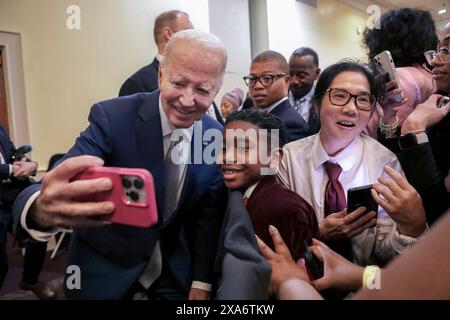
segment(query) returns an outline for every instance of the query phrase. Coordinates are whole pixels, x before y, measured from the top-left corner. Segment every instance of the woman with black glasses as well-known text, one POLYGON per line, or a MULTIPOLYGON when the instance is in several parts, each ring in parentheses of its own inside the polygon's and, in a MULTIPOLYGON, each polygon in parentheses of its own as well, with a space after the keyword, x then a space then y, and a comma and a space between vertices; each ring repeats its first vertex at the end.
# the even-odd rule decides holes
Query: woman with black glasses
POLYGON ((331 244, 336 251, 362 265, 374 263, 382 265, 414 243, 419 236, 425 231, 426 225, 424 209, 416 191, 408 185, 396 188, 390 177, 395 176, 395 171, 404 175, 396 156, 377 141, 362 133, 372 114, 376 103, 380 96, 380 89, 371 70, 356 62, 342 61, 325 69, 321 74, 317 84, 313 102, 319 113, 321 128, 318 134, 288 144, 283 148, 284 156, 278 171, 278 177, 285 186, 299 194, 312 205, 318 218, 320 231, 325 241, 331 244), (380 206, 378 212, 367 212, 363 206, 351 212, 347 211, 347 192, 350 188, 359 187, 373 184, 372 194, 380 206))

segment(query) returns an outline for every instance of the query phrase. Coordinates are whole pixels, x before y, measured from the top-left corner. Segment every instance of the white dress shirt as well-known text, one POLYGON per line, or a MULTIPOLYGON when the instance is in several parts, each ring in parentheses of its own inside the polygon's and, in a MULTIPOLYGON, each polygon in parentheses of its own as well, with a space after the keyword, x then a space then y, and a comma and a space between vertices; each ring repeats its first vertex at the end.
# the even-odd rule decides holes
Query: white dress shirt
MULTIPOLYGON (((277 174, 280 181, 288 188, 296 192, 312 205, 315 211, 319 222, 324 219, 324 198, 326 185, 329 180, 323 165, 327 161, 338 163, 343 169, 339 179, 347 196, 347 189, 375 183, 379 177, 386 176, 383 167, 387 165, 404 175, 398 160, 394 154, 375 140, 363 134, 356 137, 352 143, 334 157, 328 155, 322 145, 318 133, 309 137, 289 143, 284 148, 284 155, 277 174)), ((365 230, 359 235, 352 238, 352 247, 355 262, 361 265, 385 263, 398 254, 402 253, 413 242, 417 239, 398 234, 396 222, 379 206, 376 227, 365 230)))
POLYGON ((258 108, 259 111, 265 112, 269 113, 280 104, 289 98, 287 97, 285 97, 270 105, 265 108, 258 108))

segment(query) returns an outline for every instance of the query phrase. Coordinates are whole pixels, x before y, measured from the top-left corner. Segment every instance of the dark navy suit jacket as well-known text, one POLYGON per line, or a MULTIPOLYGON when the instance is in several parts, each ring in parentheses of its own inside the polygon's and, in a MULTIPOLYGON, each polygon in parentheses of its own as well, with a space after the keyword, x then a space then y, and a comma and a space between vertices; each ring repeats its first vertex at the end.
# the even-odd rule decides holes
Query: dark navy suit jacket
POLYGON ((305 121, 293 108, 287 99, 281 103, 273 109, 270 113, 278 117, 283 123, 286 126, 288 138, 288 142, 294 141, 305 137, 309 135, 309 126, 305 121))
MULTIPOLYGON (((148 228, 140 228, 115 224, 99 228, 88 228, 75 230, 69 253, 68 265, 79 265, 81 272, 81 290, 66 290, 66 297, 80 299, 116 299, 122 297, 138 279, 148 262, 157 240, 161 239, 162 253, 166 263, 181 288, 187 293, 193 280, 212 283, 214 275, 213 270, 218 238, 226 202, 226 194, 222 176, 215 164, 189 164, 177 210, 167 223, 148 228)), ((158 105, 159 101, 159 90, 150 94, 144 93, 112 99, 95 104, 92 108, 89 117, 90 125, 80 136, 64 158, 87 154, 103 158, 106 166, 144 168, 150 171, 154 177, 158 207, 162 205, 163 175, 163 139, 158 105)), ((32 193, 39 189, 39 185, 34 185, 20 194, 13 207, 16 234, 20 237, 26 236, 20 225, 20 215, 26 201, 32 193)), ((202 118, 202 131, 212 128, 222 130, 221 126, 207 115, 202 118)), ((191 150, 198 138, 194 129, 191 150)), ((201 148, 205 148, 207 143, 203 142, 201 148)))
POLYGON ((143 67, 136 72, 127 79, 122 85, 119 92, 119 96, 123 96, 141 92, 151 92, 159 88, 158 83, 158 76, 159 62, 155 57, 152 63, 143 67))
MULTIPOLYGON (((3 127, 0 124, 0 143, 4 153, 3 156, 6 163, 4 164, 0 164, 0 180, 1 178, 0 187, 0 194, 1 196, 4 188, 3 181, 9 178, 9 165, 11 161, 11 157, 14 151, 15 151, 15 147, 11 141, 10 141, 9 137, 3 127)), ((6 227, 9 222, 11 217, 10 212, 6 212, 3 208, 3 204, 0 196, 0 222, 6 227)))

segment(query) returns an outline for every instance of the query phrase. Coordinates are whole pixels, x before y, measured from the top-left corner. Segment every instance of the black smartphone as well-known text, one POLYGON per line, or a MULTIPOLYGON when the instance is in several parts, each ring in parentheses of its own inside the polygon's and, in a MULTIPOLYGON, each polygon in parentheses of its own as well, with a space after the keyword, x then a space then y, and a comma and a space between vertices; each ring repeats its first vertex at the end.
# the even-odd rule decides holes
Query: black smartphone
POLYGON ((324 271, 324 267, 322 261, 320 261, 320 259, 316 257, 310 249, 306 240, 304 241, 305 251, 305 265, 308 273, 311 279, 314 280, 323 277, 324 271))
POLYGON ((450 100, 450 98, 446 96, 444 96, 440 98, 437 101, 437 108, 441 108, 447 104, 450 100))
POLYGON ((350 213, 362 206, 366 207, 367 209, 366 213, 370 211, 378 212, 378 205, 371 193, 372 185, 367 185, 365 186, 357 187, 349 189, 347 193, 347 212, 350 213))

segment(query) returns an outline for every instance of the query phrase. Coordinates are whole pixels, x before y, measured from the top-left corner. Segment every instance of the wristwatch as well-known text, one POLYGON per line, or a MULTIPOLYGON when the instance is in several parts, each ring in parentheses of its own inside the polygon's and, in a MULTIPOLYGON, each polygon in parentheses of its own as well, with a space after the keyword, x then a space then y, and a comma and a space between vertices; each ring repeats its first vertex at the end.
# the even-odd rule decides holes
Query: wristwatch
POLYGON ((399 146, 401 150, 405 150, 416 146, 420 144, 426 143, 429 141, 428 138, 427 134, 424 132, 417 133, 411 132, 406 134, 399 137, 398 140, 399 146))

